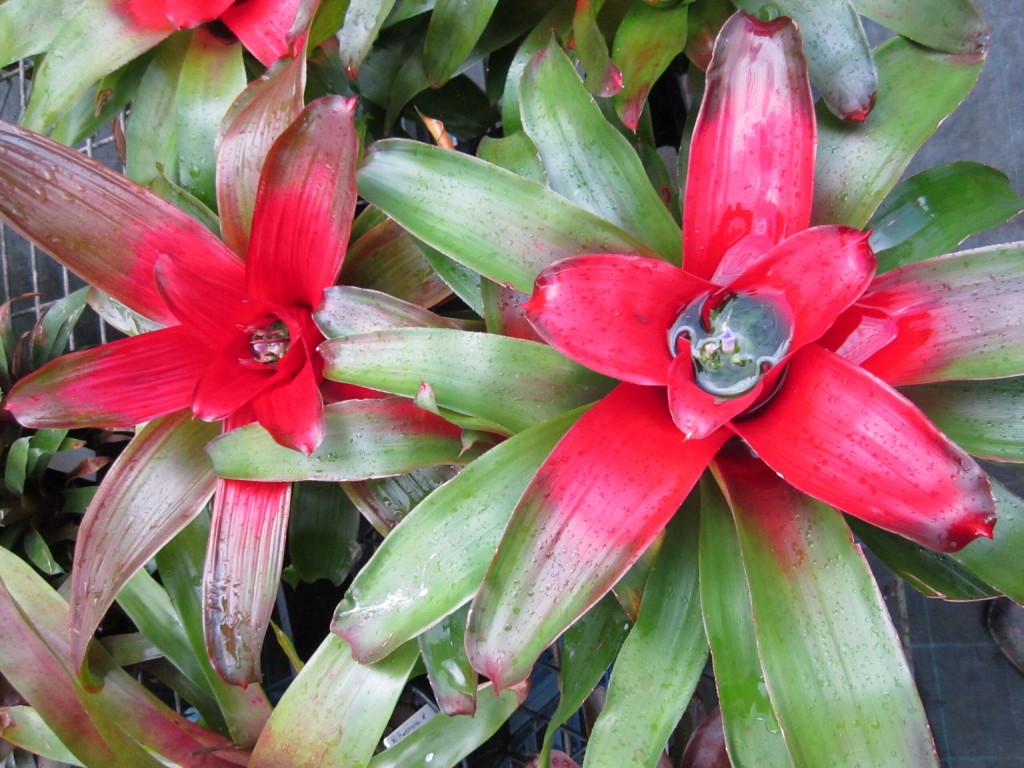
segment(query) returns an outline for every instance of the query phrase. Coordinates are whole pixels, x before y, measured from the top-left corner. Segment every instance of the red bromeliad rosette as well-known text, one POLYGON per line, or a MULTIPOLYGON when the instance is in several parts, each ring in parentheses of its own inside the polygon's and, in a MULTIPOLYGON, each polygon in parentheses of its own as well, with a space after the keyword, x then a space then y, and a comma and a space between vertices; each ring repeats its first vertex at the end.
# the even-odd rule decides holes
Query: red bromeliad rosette
MULTIPOLYGON (((0 211, 21 231, 95 286, 166 327, 62 357, 20 381, 6 397, 5 408, 28 427, 124 427, 190 409, 198 419, 222 423, 225 431, 258 421, 279 444, 309 455, 325 437, 322 361, 314 349, 324 338, 311 316, 341 269, 356 201, 355 170, 358 146, 354 124, 355 100, 329 96, 311 103, 274 143, 263 165, 245 260, 197 222, 143 188, 71 150, 24 129, 0 124, 0 157, 7 166, 4 176, 17 193, 0 211), (51 194, 55 203, 25 211, 13 201, 38 186, 37 167, 59 168, 59 188, 88 190, 81 196, 51 194)), ((206 637, 211 658, 223 678, 242 685, 260 678, 259 652, 273 607, 291 496, 291 483, 217 479, 204 589, 206 637)), ((72 581, 72 650, 79 665, 91 635, 117 590, 98 572, 112 569, 124 579, 154 554, 141 545, 131 560, 90 542, 90 536, 109 535, 99 502, 85 516, 72 581)), ((203 494, 197 485, 195 503, 162 525, 181 527, 202 508, 203 494)), ((147 530, 136 534, 155 547, 160 537, 147 530)))
POLYGON ((541 272, 526 310, 543 339, 573 359, 624 382, 587 412, 554 450, 523 495, 471 613, 468 646, 473 665, 503 688, 524 679, 540 651, 616 582, 654 540, 727 440, 741 438, 754 453, 732 461, 763 462, 792 486, 839 509, 936 550, 954 551, 994 529, 995 505, 986 473, 886 381, 886 365, 860 368, 865 351, 854 361, 834 351, 858 336, 859 301, 872 284, 876 263, 865 234, 840 225, 809 228, 816 131, 813 104, 797 28, 787 18, 765 23, 739 13, 727 23, 718 39, 690 152, 683 216, 684 271, 664 262, 632 255, 592 254, 563 260, 541 272), (559 610, 527 616, 508 595, 537 593, 559 610))
POLYGON ((300 0, 202 0, 173 0, 162 2, 151 0, 114 0, 111 7, 140 31, 170 34, 177 30, 188 29, 213 21, 221 21, 261 63, 268 67, 278 59, 290 53, 288 34, 300 5, 300 0))

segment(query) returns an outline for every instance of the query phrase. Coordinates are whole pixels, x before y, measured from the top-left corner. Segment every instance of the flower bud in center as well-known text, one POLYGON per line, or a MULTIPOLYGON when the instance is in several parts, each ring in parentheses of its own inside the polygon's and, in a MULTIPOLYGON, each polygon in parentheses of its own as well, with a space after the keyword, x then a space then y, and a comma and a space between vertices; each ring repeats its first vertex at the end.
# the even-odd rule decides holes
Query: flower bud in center
POLYGON ((274 366, 287 353, 290 343, 289 331, 285 323, 278 319, 272 319, 265 325, 252 325, 247 328, 249 335, 249 342, 253 360, 259 363, 274 366))
POLYGON ((763 296, 729 291, 701 294, 684 308, 669 330, 668 343, 673 357, 682 354, 680 339, 688 341, 696 382, 704 391, 719 397, 735 397, 749 392, 769 369, 785 356, 793 337, 793 324, 782 302, 763 296))

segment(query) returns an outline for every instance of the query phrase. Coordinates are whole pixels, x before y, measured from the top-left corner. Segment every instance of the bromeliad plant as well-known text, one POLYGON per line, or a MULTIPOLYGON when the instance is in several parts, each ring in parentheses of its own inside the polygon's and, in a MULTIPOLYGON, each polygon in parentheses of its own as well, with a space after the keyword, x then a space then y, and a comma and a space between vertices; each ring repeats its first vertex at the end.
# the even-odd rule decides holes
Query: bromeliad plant
MULTIPOLYGON (((814 164, 815 129, 803 57, 792 25, 738 16, 719 35, 690 152, 683 210, 683 271, 664 245, 671 227, 627 143, 606 126, 560 49, 550 45, 525 66, 518 96, 524 135, 511 136, 537 153, 545 179, 561 197, 493 166, 405 142, 378 142, 360 169, 360 191, 423 241, 493 279, 532 293, 526 312, 542 336, 567 355, 623 382, 578 420, 554 420, 518 434, 418 506, 356 579, 334 622, 358 659, 373 662, 469 600, 468 659, 500 687, 522 681, 549 642, 605 611, 609 589, 627 606, 645 574, 644 553, 655 559, 634 628, 617 656, 607 706, 590 743, 587 764, 612 765, 628 752, 653 765, 688 698, 711 643, 730 753, 739 764, 935 764, 928 730, 898 643, 837 507, 873 524, 856 530, 883 552, 896 541, 895 567, 941 594, 968 564, 974 596, 995 588, 1021 598, 1020 570, 1008 562, 1019 535, 1020 505, 893 386, 916 385, 908 394, 922 400, 924 384, 952 379, 1019 376, 1024 367, 1011 348, 1022 284, 1010 264, 1020 248, 923 260, 875 277, 876 259, 861 228, 899 174, 889 157, 912 150, 929 117, 899 134, 869 119, 864 140, 821 115, 823 158, 814 164), (425 567, 402 568, 419 551, 443 546, 431 533, 445 515, 445 543, 460 524, 474 526, 474 540, 425 567), (501 508, 483 516, 471 497, 489 485, 473 469, 504 467, 501 508), (576 135, 601 143, 603 163, 573 159, 576 135), (982 291, 998 311, 957 320, 982 291), (922 558, 911 542, 958 555, 922 558), (676 512, 708 465, 699 495, 676 512), (870 733, 846 729, 851 720, 871 723, 870 733), (669 520, 659 554, 650 550, 669 520), (856 188, 855 174, 872 180, 868 189, 856 188), (911 539, 889 539, 875 525, 911 539)), ((445 407, 461 407, 440 369, 457 362, 394 365, 393 346, 413 335, 333 339, 323 346, 328 377, 408 394, 410 378, 428 381, 445 407)), ((617 645, 616 618, 582 629, 584 646, 617 645)), ((878 54, 890 78, 916 55, 895 43, 878 54)), ((979 455, 1012 459, 1014 454, 981 440, 970 447, 979 455)), ((913 120, 883 93, 878 109, 890 119, 913 120)), ((947 61, 946 75, 973 80, 965 61, 947 61)), ((944 423, 952 420, 933 395, 926 408, 944 423)))
MULTIPOLYGON (((68 607, 5 554, 0 559, 0 665, 31 704, 14 718, 27 747, 60 740, 81 763, 100 765, 123 747, 126 760, 262 766, 457 764, 520 706, 534 662, 553 641, 562 643, 562 698, 539 761, 553 761, 553 728, 579 705, 612 665, 611 685, 588 745, 585 766, 655 765, 711 654, 721 711, 705 728, 723 733, 715 759, 741 765, 936 765, 928 724, 892 626, 851 531, 920 589, 953 598, 1024 597, 1024 506, 973 459, 1023 460, 1024 433, 985 427, 985 411, 1018 407, 1023 393, 1021 245, 948 255, 962 238, 1018 211, 1023 203, 993 171, 963 164, 925 173, 892 189, 917 146, 970 89, 980 69, 983 26, 970 6, 942 2, 861 4, 936 53, 898 38, 871 52, 851 5, 774 3, 793 18, 755 18, 724 2, 626 3, 619 14, 599 14, 601 3, 395 3, 322 3, 313 25, 341 24, 336 42, 313 51, 319 90, 359 91, 360 101, 328 95, 305 106, 304 42, 314 7, 304 2, 278 62, 235 101, 218 129, 216 194, 189 186, 190 164, 169 175, 201 198, 168 184, 164 136, 128 146, 128 170, 223 233, 223 241, 154 195, 25 128, 0 127, 0 211, 14 226, 146 321, 142 334, 57 360, 14 387, 4 406, 30 427, 144 425, 112 468, 82 524, 68 607), (277 583, 294 481, 337 481, 386 538, 350 585, 327 638, 270 715, 259 686, 237 689, 208 673, 194 625, 205 624, 205 649, 223 680, 243 686, 259 678, 258 654, 277 583), (363 106, 369 137, 396 130, 404 109, 461 90, 457 72, 495 49, 487 84, 500 98, 502 138, 480 140, 477 157, 408 140, 374 140, 357 160, 356 104, 363 106), (136 658, 112 639, 89 645, 100 618, 116 598, 213 731, 195 728, 148 701, 116 668, 136 658), (681 218, 669 172, 654 152, 647 93, 685 45, 691 87, 705 90, 681 158, 681 218), (409 676, 425 669, 445 714, 382 752, 378 743, 409 676), (208 540, 201 604, 187 585, 208 540), (994 203, 974 211, 955 191, 969 185, 994 203), (378 290, 336 285, 347 249, 348 275, 378 290), (55 705, 38 679, 60 681, 55 705), (368 206, 352 227, 357 187, 368 206), (427 309, 455 293, 448 316, 427 309), (141 566, 153 557, 162 587, 141 566), (218 754, 228 738, 247 750, 218 754), (213 493, 212 524, 200 511, 213 493), (816 110, 809 78, 824 96, 816 110), (137 711, 118 723, 118 705, 137 711)), ((127 125, 144 138, 155 103, 191 102, 189 88, 158 87, 185 49, 172 35, 156 53, 127 125)), ((83 2, 73 18, 134 10, 177 27, 264 5, 83 2)), ((52 47, 40 72, 45 85, 61 65, 52 47)), ((22 3, 6 2, 0 19, 27 19, 22 3)))
MULTIPOLYGON (((11 191, 4 206, 17 206, 17 194, 32 194, 35 170, 41 163, 61 170, 60 188, 74 180, 92 193, 89 202, 68 194, 69 204, 53 205, 47 218, 38 216, 24 227, 67 265, 130 308, 167 327, 63 357, 23 380, 7 395, 6 408, 24 425, 36 427, 134 425, 188 409, 198 418, 232 428, 259 421, 283 445, 310 455, 323 441, 325 427, 316 344, 323 338, 311 316, 340 269, 355 201, 354 166, 357 151, 353 103, 336 98, 313 102, 278 140, 266 160, 245 261, 201 225, 148 192, 45 139, 14 127, 4 127, 3 150, 11 191)), ((243 684, 259 679, 259 652, 273 606, 290 498, 290 485, 217 480, 213 516, 214 535, 206 570, 206 638, 214 664, 225 678, 243 684)), ((72 573, 73 656, 80 666, 90 637, 121 583, 200 509, 212 489, 201 468, 192 467, 195 485, 173 523, 155 536, 138 530, 130 552, 103 565, 113 538, 128 535, 126 530, 111 530, 103 508, 125 490, 112 482, 85 522, 79 557, 87 561, 72 573)), ((181 433, 187 419, 171 418, 155 430, 181 433)))
MULTIPOLYGON (((635 255, 587 255, 560 261, 540 273, 525 311, 543 338, 568 356, 623 382, 582 417, 547 459, 519 502, 506 538, 471 611, 469 653, 474 665, 499 685, 524 679, 535 656, 594 600, 613 586, 667 524, 711 461, 726 493, 733 487, 732 465, 743 465, 743 450, 730 445, 728 465, 713 458, 734 437, 744 442, 751 463, 764 462, 795 489, 937 551, 958 551, 979 536, 991 537, 996 507, 985 472, 884 382, 898 367, 915 369, 919 381, 935 380, 944 361, 931 340, 941 313, 933 310, 923 330, 906 317, 920 296, 879 303, 871 286, 876 264, 865 233, 841 225, 809 228, 815 132, 813 107, 796 28, 787 20, 764 23, 741 14, 733 17, 719 34, 693 139, 683 206, 684 271, 661 260, 635 255), (541 590, 557 597, 559 621, 551 611, 515 620, 522 608, 513 594, 541 590), (871 358, 876 351, 895 344, 901 350, 871 358)), ((771 472, 742 468, 745 477, 772 477, 771 472)))

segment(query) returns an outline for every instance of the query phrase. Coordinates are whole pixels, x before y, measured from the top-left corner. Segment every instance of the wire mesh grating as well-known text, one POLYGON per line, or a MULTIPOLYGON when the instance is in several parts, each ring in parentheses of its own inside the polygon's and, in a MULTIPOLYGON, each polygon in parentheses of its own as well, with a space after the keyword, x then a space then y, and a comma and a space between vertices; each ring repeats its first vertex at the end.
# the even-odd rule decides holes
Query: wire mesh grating
MULTIPOLYGON (((4 223, 0 221, 0 287, 2 291, 1 301, 16 300, 12 305, 12 321, 17 336, 27 332, 49 305, 87 284, 4 223)), ((31 89, 31 62, 22 61, 0 70, 0 120, 17 124, 24 113, 31 89)), ((105 342, 111 329, 94 313, 88 312, 81 319, 69 344, 70 350, 105 342)), ((106 131, 84 141, 77 147, 83 154, 111 167, 120 167, 110 131, 106 131)))

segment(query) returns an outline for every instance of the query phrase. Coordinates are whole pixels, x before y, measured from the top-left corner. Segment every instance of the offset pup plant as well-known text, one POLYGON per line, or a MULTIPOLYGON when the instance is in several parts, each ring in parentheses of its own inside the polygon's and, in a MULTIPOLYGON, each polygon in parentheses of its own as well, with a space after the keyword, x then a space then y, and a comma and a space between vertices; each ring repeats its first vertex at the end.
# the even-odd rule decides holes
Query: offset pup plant
POLYGON ((971 89, 982 66, 984 23, 966 1, 860 2, 855 8, 900 34, 872 51, 852 3, 782 2, 517 2, 127 3, 83 0, 68 18, 35 25, 21 1, 0 3, 0 31, 24 29, 23 56, 45 51, 27 121, 65 141, 75 134, 75 106, 132 105, 125 130, 128 172, 153 192, 27 128, 0 124, 0 216, 100 290, 90 301, 133 336, 51 361, 6 392, 5 410, 29 428, 140 427, 105 477, 81 525, 67 602, 15 555, 0 551, 0 669, 27 704, 0 713, 6 739, 33 753, 86 765, 410 766, 459 764, 521 707, 537 657, 554 643, 561 649, 561 702, 542 743, 538 765, 571 765, 554 747, 554 732, 612 669, 604 705, 590 732, 583 766, 656 765, 670 746, 676 765, 937 766, 938 756, 907 663, 861 549, 862 542, 924 592, 951 598, 1024 597, 1024 505, 975 460, 1022 461, 1024 432, 985 415, 1019 407, 1024 391, 1024 279, 1021 243, 950 254, 961 240, 1017 213, 1024 204, 995 170, 959 163, 898 181, 918 146, 971 89), (316 518, 328 553, 341 515, 342 489, 385 538, 348 585, 327 636, 272 709, 257 681, 290 519, 316 518), (427 674, 442 712, 400 740, 381 742, 411 676, 427 674), (719 702, 686 751, 678 726, 710 656, 719 702), (141 662, 196 709, 201 727, 169 710, 120 669, 141 662), (684 65, 694 102, 690 118, 650 97, 684 65), (654 150, 654 118, 682 133, 677 175, 654 150), (92 640, 101 618, 116 600, 139 633, 92 640), (403 137, 422 115, 438 145, 403 137), (242 48, 216 17, 238 34, 255 78, 242 90, 242 48), (482 61, 487 94, 463 72, 482 61), (117 42, 109 52, 84 46, 98 34, 117 42), (176 136, 163 131, 161 109, 175 115, 176 136))

